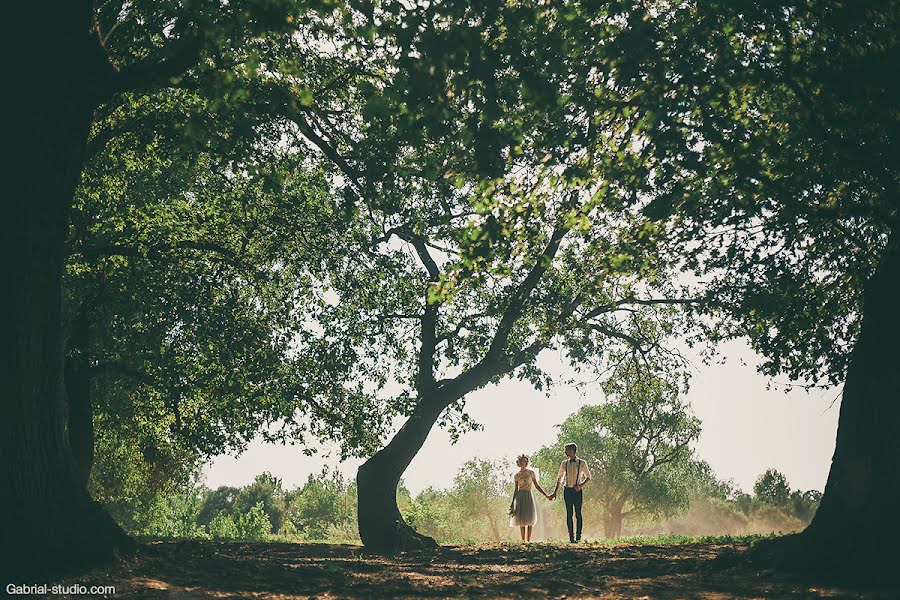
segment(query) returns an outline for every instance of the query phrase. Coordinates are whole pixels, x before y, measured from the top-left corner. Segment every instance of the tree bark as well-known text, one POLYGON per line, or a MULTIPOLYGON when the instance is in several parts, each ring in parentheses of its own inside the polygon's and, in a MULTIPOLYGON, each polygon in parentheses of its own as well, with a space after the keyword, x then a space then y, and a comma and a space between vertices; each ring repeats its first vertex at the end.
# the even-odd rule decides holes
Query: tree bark
POLYGON ((413 413, 389 443, 359 467, 357 476, 358 492, 358 523, 361 540, 365 546, 375 551, 390 554, 405 550, 432 548, 438 545, 434 539, 418 533, 404 521, 397 505, 396 492, 401 476, 422 446, 434 424, 448 403, 430 399, 420 401, 413 413))
POLYGON ((54 5, 50 19, 47 6, 34 5, 16 22, 12 38, 16 52, 8 101, 12 102, 8 140, 16 142, 4 210, 0 224, 0 272, 5 290, 0 318, 3 341, 0 355, 0 551, 5 581, 81 568, 111 557, 115 551, 132 547, 130 541, 114 521, 87 494, 66 439, 63 376, 64 359, 61 319, 62 273, 68 214, 82 166, 82 157, 96 101, 92 86, 101 48, 91 28, 91 3, 67 2, 54 5))
POLYGON ((492 537, 492 541, 499 542, 501 541, 501 537, 499 529, 497 522, 497 515, 489 512, 486 514, 491 532, 492 537))
POLYGON ((87 320, 81 315, 73 324, 73 330, 68 343, 68 356, 65 362, 65 387, 67 411, 67 436, 69 445, 83 483, 87 487, 94 460, 94 433, 91 388, 92 377, 87 358, 89 350, 89 334, 87 320))
POLYGON ((867 284, 864 293, 860 333, 852 354, 842 396, 835 451, 821 504, 811 524, 803 532, 759 545, 758 552, 764 559, 789 568, 854 577, 897 577, 895 565, 900 553, 895 542, 900 534, 900 512, 896 509, 900 495, 900 302, 900 243, 895 235, 878 268, 867 284))
POLYGON ((604 531, 604 536, 608 538, 613 538, 620 537, 622 532, 624 501, 617 501, 607 509, 607 513, 603 521, 604 531))

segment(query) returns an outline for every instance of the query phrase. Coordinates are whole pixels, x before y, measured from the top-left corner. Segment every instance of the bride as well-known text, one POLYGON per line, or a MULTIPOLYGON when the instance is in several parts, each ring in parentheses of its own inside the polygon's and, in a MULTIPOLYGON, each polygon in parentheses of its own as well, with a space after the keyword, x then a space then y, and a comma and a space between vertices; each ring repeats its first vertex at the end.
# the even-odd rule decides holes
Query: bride
POLYGON ((536 511, 532 490, 534 486, 546 498, 550 498, 540 486, 534 471, 528 469, 529 458, 523 454, 517 458, 519 469, 514 476, 514 486, 513 495, 510 507, 510 527, 520 527, 522 541, 530 541, 532 533, 532 528, 536 521, 536 511))

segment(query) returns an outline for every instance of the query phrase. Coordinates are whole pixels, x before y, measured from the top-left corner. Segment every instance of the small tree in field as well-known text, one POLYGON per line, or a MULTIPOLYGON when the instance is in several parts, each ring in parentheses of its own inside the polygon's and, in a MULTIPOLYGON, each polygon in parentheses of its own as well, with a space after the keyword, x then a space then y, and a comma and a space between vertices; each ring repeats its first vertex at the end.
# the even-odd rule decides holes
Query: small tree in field
POLYGON ((500 541, 502 537, 500 528, 506 514, 505 510, 508 500, 508 491, 505 487, 505 481, 500 477, 506 473, 501 465, 495 462, 474 458, 464 464, 455 477, 450 494, 459 506, 462 516, 470 521, 486 525, 491 541, 500 541))
POLYGON ((340 472, 324 469, 319 475, 309 475, 303 486, 287 494, 288 510, 288 518, 292 528, 303 538, 309 540, 321 540, 328 539, 331 533, 338 529, 348 532, 354 529, 355 503, 356 499, 355 484, 345 481, 340 472))
POLYGON ((692 468, 690 444, 699 437, 700 422, 678 397, 679 386, 670 375, 656 375, 648 373, 643 365, 631 362, 618 369, 604 387, 612 400, 605 404, 584 406, 561 424, 558 444, 541 450, 540 457, 546 471, 554 475, 564 443, 572 441, 578 444, 578 454, 589 463, 594 481, 585 488, 587 499, 596 501, 601 505, 604 533, 607 537, 620 536, 625 519, 672 516, 688 507, 692 468))
POLYGON ((753 489, 755 497, 759 501, 779 507, 786 507, 791 497, 791 490, 786 478, 783 474, 774 469, 769 469, 758 477, 754 485, 753 489))

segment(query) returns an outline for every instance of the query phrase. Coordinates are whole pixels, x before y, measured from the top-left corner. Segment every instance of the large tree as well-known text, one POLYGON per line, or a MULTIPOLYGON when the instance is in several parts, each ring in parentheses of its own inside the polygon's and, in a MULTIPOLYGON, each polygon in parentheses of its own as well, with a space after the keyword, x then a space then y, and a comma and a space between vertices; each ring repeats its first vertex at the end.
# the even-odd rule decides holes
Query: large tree
POLYGON ((900 519, 892 507, 900 489, 900 395, 897 294, 900 289, 900 153, 898 149, 898 79, 889 75, 897 59, 900 6, 897 2, 707 2, 681 30, 694 51, 674 41, 661 50, 678 75, 659 81, 661 122, 684 141, 659 174, 660 189, 646 212, 660 219, 671 216, 677 252, 688 248, 686 267, 696 272, 717 299, 718 316, 726 316, 714 336, 747 336, 766 359, 764 373, 789 375, 792 379, 843 385, 837 441, 824 497, 812 524, 800 534, 760 546, 778 559, 833 573, 882 569, 897 556, 878 542, 900 533, 900 519))
POLYGON ((268 31, 286 30, 294 16, 287 6, 272 4, 244 9, 226 5, 136 3, 79 1, 52 6, 20 5, 7 16, 16 25, 9 37, 17 53, 10 80, 16 93, 8 97, 9 138, 20 142, 10 167, 10 181, 2 236, 2 274, 8 291, 3 311, 1 452, 0 532, 5 556, 14 557, 2 567, 12 572, 46 571, 93 562, 131 545, 120 529, 89 497, 68 445, 63 380, 62 277, 69 212, 84 163, 86 146, 95 111, 121 92, 140 94, 171 85, 188 70, 201 65, 209 69, 216 65, 216 48, 242 46, 244 41, 268 31), (210 62, 200 60, 209 51, 210 62))
POLYGON ((361 28, 348 60, 356 62, 339 81, 352 85, 353 93, 330 101, 292 102, 285 98, 284 81, 253 77, 247 109, 281 116, 295 125, 302 144, 311 143, 341 171, 335 182, 355 208, 347 239, 355 240, 357 250, 335 258, 321 284, 321 302, 309 314, 322 328, 320 352, 349 366, 341 384, 322 389, 320 404, 333 410, 331 435, 339 439, 359 426, 341 410, 365 408, 369 438, 345 438, 344 453, 373 453, 358 473, 360 535, 367 546, 388 551, 432 542, 407 528, 395 503, 398 481, 435 423, 442 422, 457 434, 471 424, 460 409, 468 393, 514 373, 543 386, 547 379, 535 362, 542 349, 564 348, 574 365, 602 369, 612 346, 657 347, 667 330, 649 325, 682 300, 666 283, 665 267, 652 250, 661 230, 643 221, 633 204, 652 190, 651 167, 660 158, 637 135, 653 127, 653 113, 636 109, 642 78, 635 73, 649 68, 658 30, 645 25, 651 17, 641 3, 553 7, 503 3, 394 6, 357 16, 375 29, 361 28), (408 420, 379 450, 397 415, 408 420))
MULTIPOLYGON (((304 394, 303 365, 294 360, 296 346, 303 343, 303 318, 297 311, 320 252, 329 251, 341 217, 330 197, 325 172, 306 154, 278 149, 280 126, 220 110, 211 113, 208 103, 189 91, 167 90, 149 96, 120 98, 117 107, 95 123, 89 146, 92 151, 73 205, 66 263, 64 315, 67 360, 68 438, 86 480, 91 472, 95 419, 105 430, 100 435, 136 449, 155 476, 146 483, 168 484, 167 472, 174 476, 206 457, 240 449, 258 432, 304 442, 303 431, 295 426, 295 411, 309 413, 304 394)), ((109 468, 93 488, 108 499, 117 481, 109 468)), ((104 444, 99 450, 120 454, 116 445, 104 444)), ((123 468, 122 481, 131 475, 123 468)))
POLYGON ((617 366, 602 386, 609 401, 602 404, 585 405, 561 423, 557 443, 538 452, 537 459, 546 477, 554 477, 566 442, 577 442, 579 456, 587 460, 592 472, 592 483, 586 489, 587 498, 599 505, 605 537, 620 537, 625 521, 651 520, 675 515, 688 508, 694 467, 691 445, 700 435, 700 422, 678 396, 685 383, 676 370, 665 371, 639 360, 630 359, 617 366))

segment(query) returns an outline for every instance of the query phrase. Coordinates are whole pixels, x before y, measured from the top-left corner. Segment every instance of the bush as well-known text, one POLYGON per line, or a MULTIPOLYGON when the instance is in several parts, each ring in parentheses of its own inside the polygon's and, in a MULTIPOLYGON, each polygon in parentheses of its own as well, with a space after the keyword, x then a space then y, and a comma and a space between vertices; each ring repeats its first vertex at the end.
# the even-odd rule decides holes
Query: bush
POLYGON ((264 541, 268 539, 272 532, 272 525, 266 512, 262 502, 257 502, 248 512, 242 513, 235 513, 235 519, 238 531, 239 539, 254 541, 264 541))
POLYGON ((167 497, 163 503, 159 515, 148 527, 146 531, 148 535, 162 537, 187 538, 208 538, 205 528, 197 522, 201 507, 201 500, 196 491, 188 492, 167 497))
POLYGON ((239 538, 238 528, 231 514, 221 510, 211 521, 209 525, 209 533, 212 538, 216 540, 231 540, 239 538))
POLYGON ((268 541, 272 533, 272 526, 266 513, 262 502, 259 502, 246 512, 235 511, 231 513, 224 511, 219 512, 211 521, 209 527, 209 534, 214 539, 220 540, 227 539, 236 539, 250 541, 268 541))

